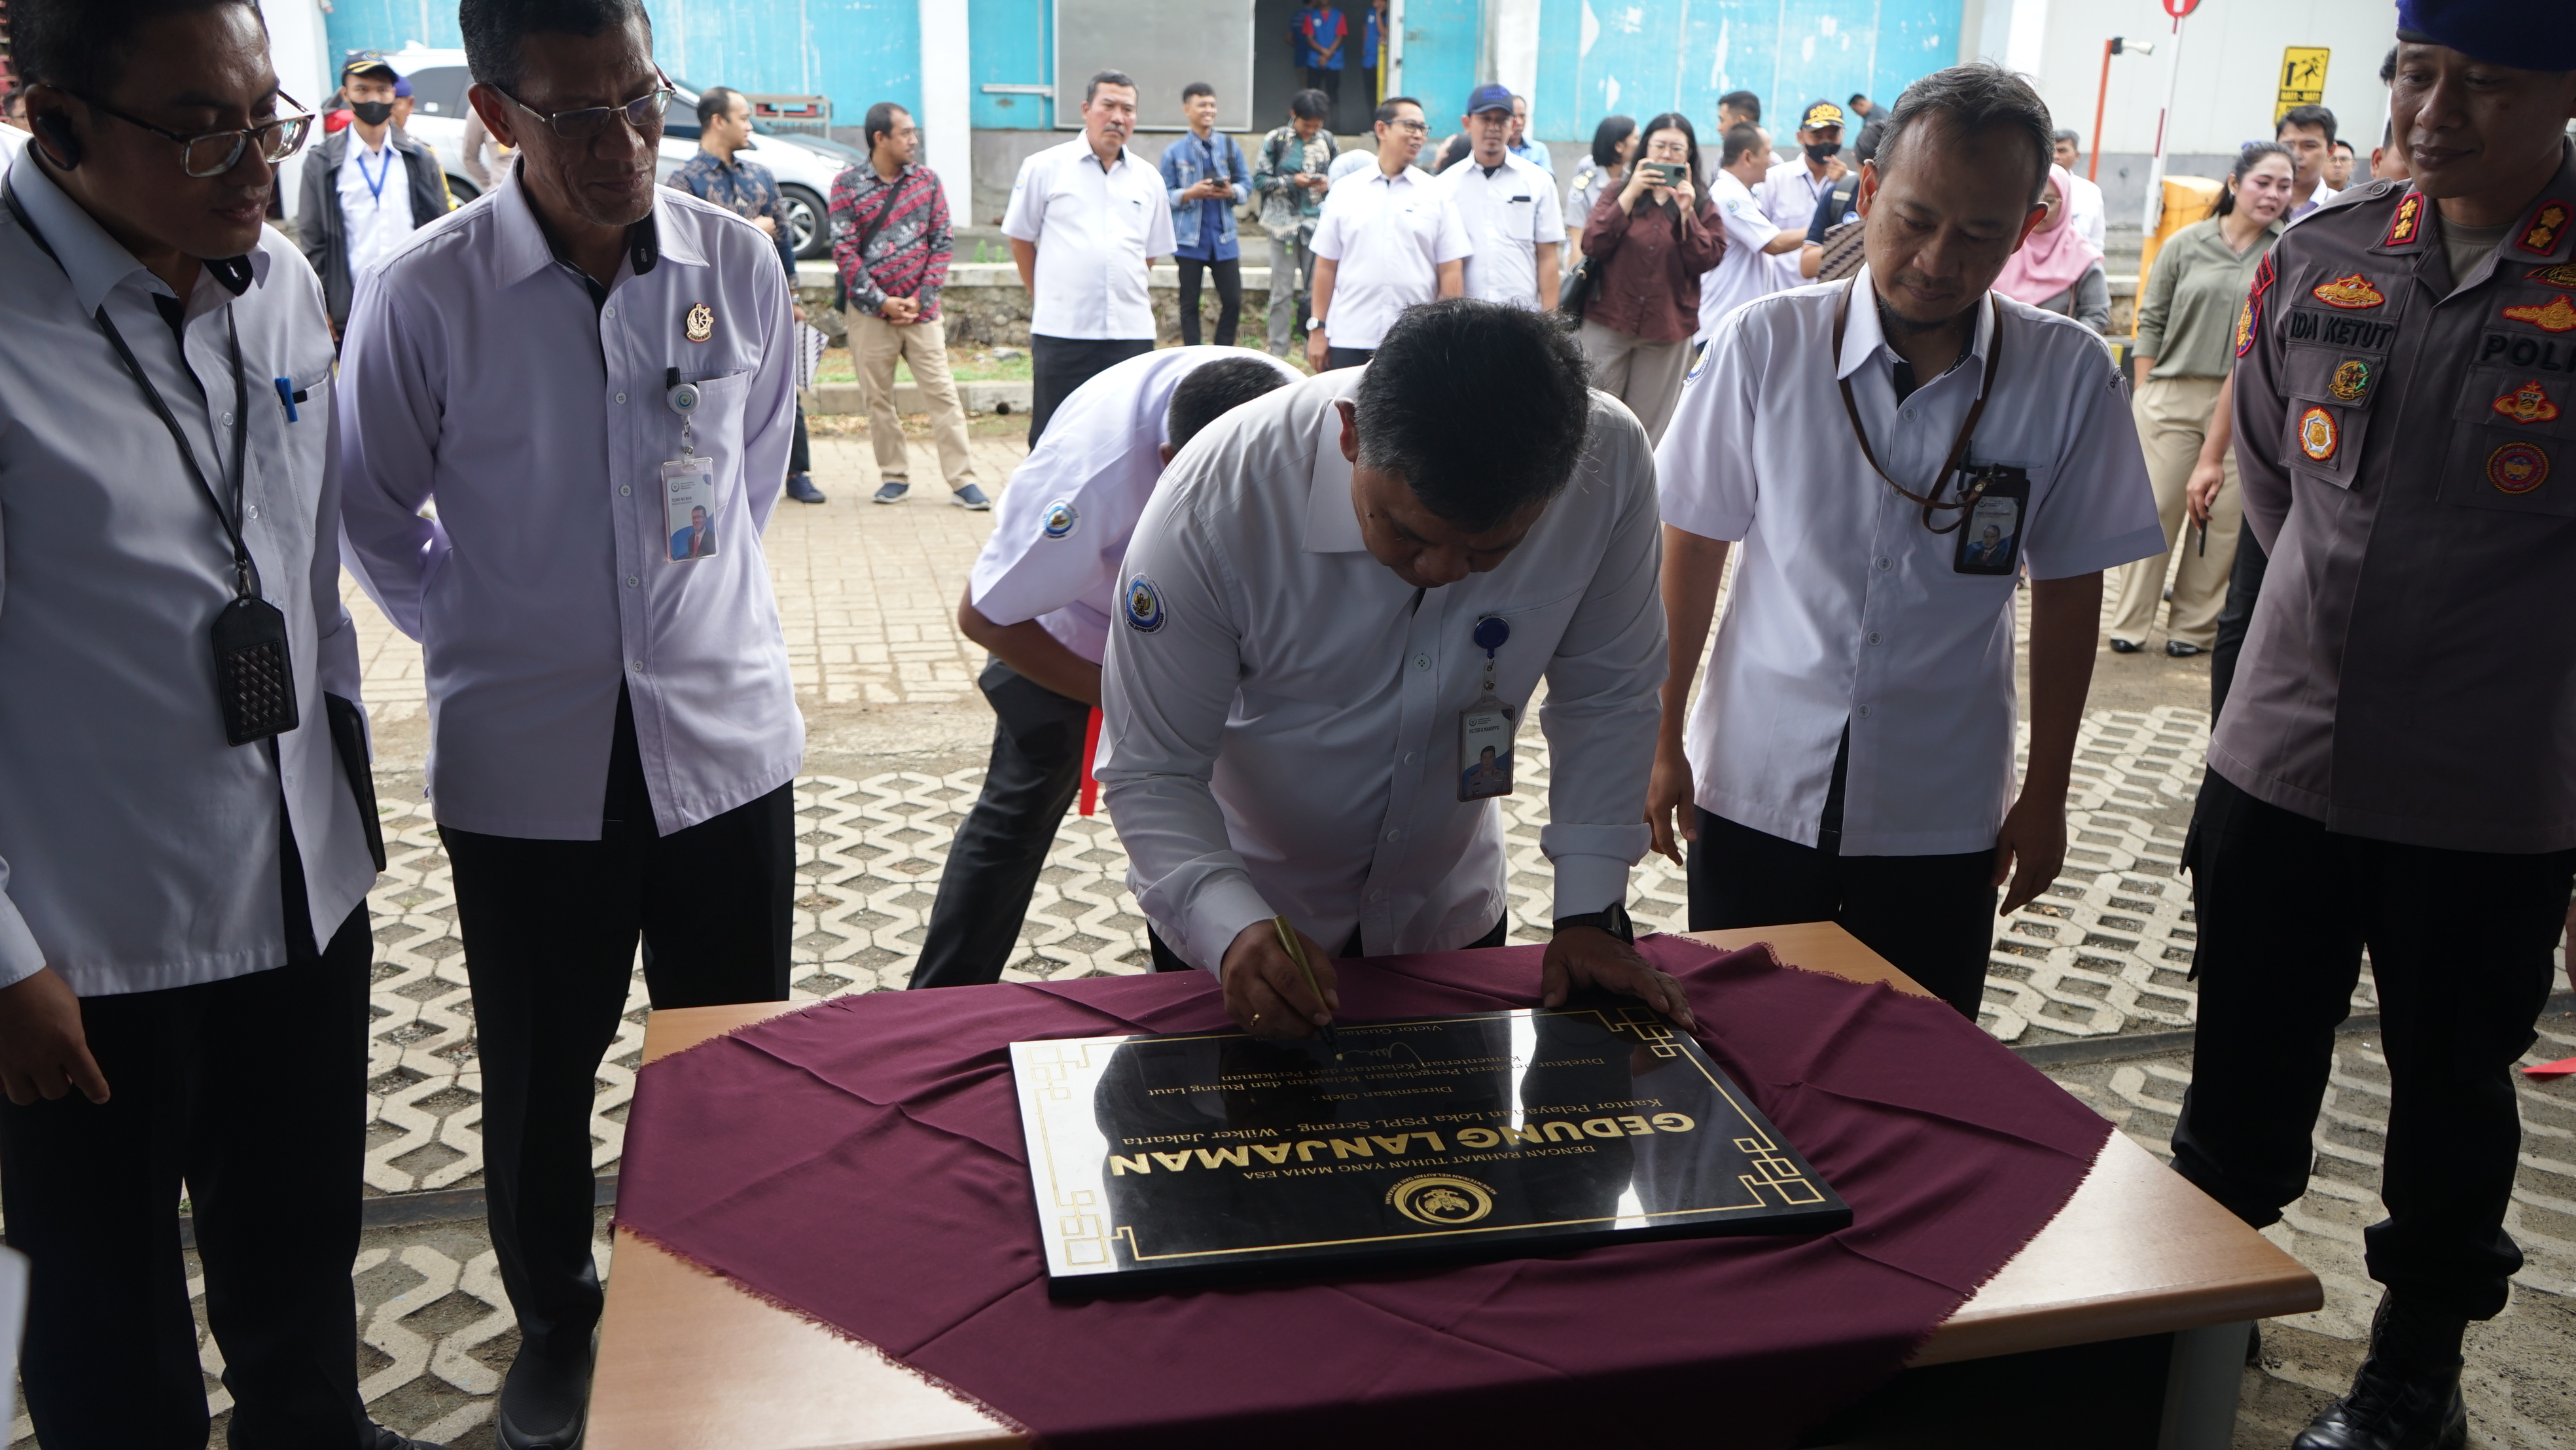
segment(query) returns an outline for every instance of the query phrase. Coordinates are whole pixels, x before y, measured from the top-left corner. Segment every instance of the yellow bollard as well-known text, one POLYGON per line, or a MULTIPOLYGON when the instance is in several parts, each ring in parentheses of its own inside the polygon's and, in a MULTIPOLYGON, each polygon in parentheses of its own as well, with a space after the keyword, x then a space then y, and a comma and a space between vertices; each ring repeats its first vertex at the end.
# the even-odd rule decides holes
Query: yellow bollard
MULTIPOLYGON (((2167 175, 2163 181, 2163 205, 2157 231, 2144 240, 2139 266, 2139 293, 2143 296, 2146 279, 2163 242, 2180 229, 2210 216, 2223 189, 2223 182, 2201 177, 2167 175)), ((2137 330, 2133 308, 2132 339, 2137 330)))

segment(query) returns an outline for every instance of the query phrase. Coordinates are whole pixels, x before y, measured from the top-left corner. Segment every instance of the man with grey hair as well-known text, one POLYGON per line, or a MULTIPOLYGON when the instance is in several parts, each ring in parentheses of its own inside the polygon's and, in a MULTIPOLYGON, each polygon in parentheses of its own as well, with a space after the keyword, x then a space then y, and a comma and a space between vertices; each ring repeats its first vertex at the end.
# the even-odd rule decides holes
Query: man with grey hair
POLYGON ((2055 163, 2069 172, 2072 187, 2065 199, 2069 224, 2092 243, 2097 251, 2103 247, 2106 233, 2106 210, 2102 191, 2096 183, 2078 173, 2076 168, 2081 156, 2082 137, 2075 130, 2060 128, 2052 134, 2055 163))
POLYGON ((1031 296, 1032 405, 1028 443, 1035 447, 1055 409, 1085 381, 1117 363, 1153 349, 1157 328, 1147 289, 1153 259, 1173 256, 1176 246, 1170 206, 1160 171, 1125 147, 1137 121, 1137 88, 1125 73, 1106 69, 1088 79, 1081 107, 1083 136, 1029 156, 1017 174, 1002 226, 1022 281, 1031 296))
POLYGON ((1677 859, 1686 840, 1693 930, 1832 918, 1973 1020, 1979 1012, 1999 886, 2008 912, 2044 892, 2064 862, 2071 763, 2093 663, 2104 569, 2160 551, 2163 541, 2121 377, 2087 328, 1990 292, 2004 264, 2040 219, 2052 144, 2047 110, 2025 80, 1983 63, 1943 70, 1911 86, 1892 107, 1882 145, 1860 171, 1867 262, 1848 284, 1773 293, 1719 319, 1658 450, 1671 654, 1647 814, 1658 848, 1677 859), (2029 763, 2015 782, 2014 592, 2025 571, 2031 582, 2029 763), (1744 552, 1697 704, 1689 704, 1727 555, 1737 540, 1744 552))

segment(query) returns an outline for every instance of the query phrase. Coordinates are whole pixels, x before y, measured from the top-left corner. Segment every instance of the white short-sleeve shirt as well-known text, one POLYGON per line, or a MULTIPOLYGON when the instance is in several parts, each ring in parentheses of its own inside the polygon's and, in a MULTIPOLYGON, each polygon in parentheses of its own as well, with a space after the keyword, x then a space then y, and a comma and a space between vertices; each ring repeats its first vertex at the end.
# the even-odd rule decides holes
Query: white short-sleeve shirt
POLYGON ((1982 383, 1987 354, 2002 339, 1998 371, 1967 460, 2026 468, 2031 492, 2022 534, 2022 570, 2041 581, 2091 573, 2161 552, 2165 543, 2131 419, 2127 384, 2088 328, 2006 298, 1981 313, 1969 356, 1898 402, 1892 381, 1897 355, 1885 345, 1866 267, 1853 282, 1803 287, 1748 303, 1722 320, 1687 382, 1657 454, 1665 524, 1711 539, 1742 541, 1732 591, 1685 734, 1699 805, 1724 818, 1803 845, 1815 845, 1840 737, 1851 731, 1841 851, 1848 855, 1946 855, 1991 848, 2015 786, 2014 577, 1958 573, 1955 534, 1932 534, 1914 505, 1877 478, 1855 440, 1836 383, 1846 377, 1879 463, 1916 494, 1928 492, 1982 383), (1833 341, 1835 302, 1855 288, 1839 359, 1833 341))
POLYGON ((1202 366, 1228 359, 1258 359, 1294 382, 1305 375, 1267 354, 1234 347, 1202 346, 1160 349, 1118 364, 1086 381, 1054 412, 1042 441, 1014 472, 991 533, 970 574, 970 603, 994 624, 1011 625, 1034 619, 1069 650, 1098 664, 1116 605, 1118 571, 1132 533, 1164 469, 1158 450, 1168 439, 1166 420, 1171 398, 1183 380, 1202 366))
POLYGON ((1336 262, 1326 330, 1331 346, 1364 350, 1376 347, 1404 308, 1436 300, 1438 264, 1464 259, 1475 249, 1453 203, 1429 175, 1409 167, 1391 177, 1375 168, 1337 180, 1327 191, 1312 244, 1315 256, 1336 262))
POLYGON ((1564 245, 1564 224, 1555 182, 1545 170, 1507 151, 1503 162, 1489 173, 1470 156, 1435 179, 1434 186, 1448 196, 1474 248, 1462 269, 1466 296, 1532 308, 1539 307, 1537 247, 1564 245))
POLYGON ((384 145, 372 152, 351 126, 346 156, 335 179, 337 197, 343 211, 346 264, 351 281, 379 269, 406 241, 414 228, 408 165, 405 156, 390 144, 392 132, 388 128, 384 145))
POLYGON ((1043 336, 1077 339, 1151 339, 1157 330, 1146 286, 1149 258, 1169 256, 1176 250, 1169 203, 1159 171, 1126 147, 1105 172, 1083 137, 1029 156, 1015 180, 1002 228, 1008 238, 1037 244, 1030 331, 1043 336))
POLYGON ((1695 341, 1705 341, 1723 317, 1743 304, 1782 288, 1780 271, 1762 251, 1782 230, 1767 218, 1748 188, 1732 174, 1720 170, 1711 177, 1710 198, 1728 242, 1718 265, 1702 275, 1699 320, 1695 341))

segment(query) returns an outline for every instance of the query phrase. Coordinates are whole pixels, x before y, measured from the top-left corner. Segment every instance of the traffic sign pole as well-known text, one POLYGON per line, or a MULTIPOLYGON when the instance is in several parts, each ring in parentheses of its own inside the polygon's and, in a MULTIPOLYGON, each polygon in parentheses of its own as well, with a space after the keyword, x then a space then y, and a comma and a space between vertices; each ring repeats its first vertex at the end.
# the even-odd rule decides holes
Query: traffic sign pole
POLYGON ((2162 211, 2162 184, 2166 171, 2172 114, 2179 78, 2183 21, 2197 6, 2199 0, 2163 0, 2163 7, 2173 19, 2172 34, 2169 43, 2167 94, 2158 117, 2154 148, 2142 212, 2142 231, 2148 238, 2155 235, 2162 211))

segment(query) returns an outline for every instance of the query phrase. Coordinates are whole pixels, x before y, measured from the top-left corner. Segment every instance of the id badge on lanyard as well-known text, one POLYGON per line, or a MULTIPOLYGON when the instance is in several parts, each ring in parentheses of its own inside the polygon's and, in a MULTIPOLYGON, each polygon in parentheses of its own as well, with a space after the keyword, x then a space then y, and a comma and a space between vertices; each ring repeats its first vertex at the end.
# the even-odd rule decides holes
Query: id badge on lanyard
POLYGON ((717 512, 712 460, 694 453, 691 423, 702 396, 697 384, 673 381, 666 392, 666 403, 682 420, 680 455, 659 464, 669 561, 678 565, 715 555, 718 545, 714 522, 717 512))
POLYGON ((1487 652, 1481 694, 1459 713, 1459 781, 1457 799, 1462 802, 1505 796, 1513 793, 1513 745, 1517 726, 1516 711, 1495 694, 1496 654, 1511 634, 1507 620, 1489 616, 1479 621, 1471 638, 1487 652))
POLYGON ((1982 465, 1968 469, 1965 492, 1975 499, 1967 508, 1964 525, 1957 530, 1953 572, 1972 575, 2008 576, 2018 572, 2018 554, 2030 496, 2029 476, 2024 468, 1999 465, 1982 465))

